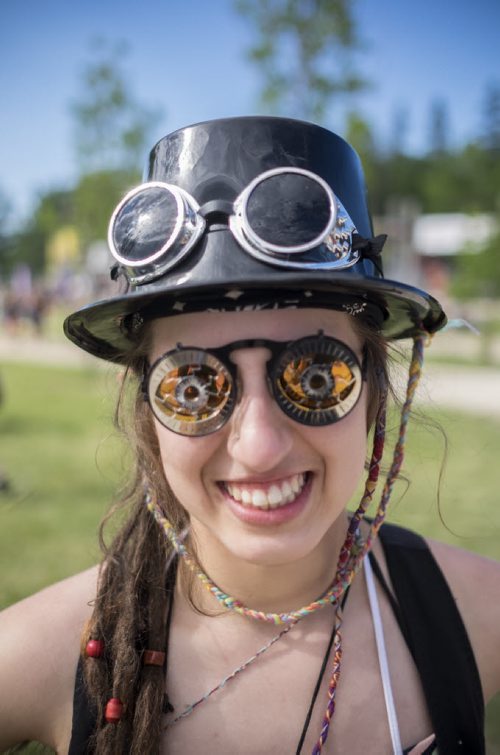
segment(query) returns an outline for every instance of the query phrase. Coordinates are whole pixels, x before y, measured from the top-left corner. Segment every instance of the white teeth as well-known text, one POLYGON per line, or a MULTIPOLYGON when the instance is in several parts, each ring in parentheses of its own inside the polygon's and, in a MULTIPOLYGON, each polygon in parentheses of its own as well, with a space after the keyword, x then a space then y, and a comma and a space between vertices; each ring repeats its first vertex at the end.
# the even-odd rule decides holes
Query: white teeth
POLYGON ((271 506, 280 504, 282 502, 283 498, 280 488, 276 485, 272 485, 269 489, 267 493, 267 498, 271 506))
POLYGON ((272 483, 268 489, 262 488, 257 488, 251 489, 240 486, 234 483, 226 484, 226 489, 233 499, 247 505, 262 509, 277 508, 293 501, 301 491, 305 483, 306 478, 304 473, 299 473, 280 483, 276 482, 272 483))
POLYGON ((267 507, 268 503, 269 503, 265 491, 261 490, 262 489, 258 489, 253 491, 252 495, 251 500, 252 505, 259 508, 263 508, 267 507))

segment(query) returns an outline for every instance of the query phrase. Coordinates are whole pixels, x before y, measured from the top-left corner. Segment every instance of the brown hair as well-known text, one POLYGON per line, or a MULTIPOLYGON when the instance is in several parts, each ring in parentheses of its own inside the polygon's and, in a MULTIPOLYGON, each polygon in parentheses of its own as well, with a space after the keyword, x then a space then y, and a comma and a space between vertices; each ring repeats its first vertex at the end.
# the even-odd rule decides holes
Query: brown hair
MULTIPOLYGON (((146 362, 147 338, 132 357, 123 379, 115 417, 116 425, 125 436, 133 450, 134 464, 129 484, 101 526, 101 544, 104 554, 93 614, 83 636, 84 677, 89 699, 95 707, 97 725, 90 748, 99 755, 128 752, 132 755, 154 754, 160 751, 165 680, 163 667, 142 665, 144 649, 165 651, 166 621, 170 592, 174 589, 175 572, 171 547, 144 504, 145 483, 178 533, 188 525, 188 514, 174 496, 164 475, 152 414, 140 391, 140 379, 146 362), (105 544, 103 530, 110 517, 121 510, 129 514, 109 546, 105 544), (106 703, 110 698, 119 698, 123 704, 123 713, 119 723, 106 723, 104 715, 106 703), (89 638, 103 639, 105 646, 104 656, 99 659, 85 659, 84 647, 89 638)), ((384 390, 388 384, 386 341, 361 320, 353 319, 356 331, 365 345, 368 395, 367 426, 372 427, 384 390)))

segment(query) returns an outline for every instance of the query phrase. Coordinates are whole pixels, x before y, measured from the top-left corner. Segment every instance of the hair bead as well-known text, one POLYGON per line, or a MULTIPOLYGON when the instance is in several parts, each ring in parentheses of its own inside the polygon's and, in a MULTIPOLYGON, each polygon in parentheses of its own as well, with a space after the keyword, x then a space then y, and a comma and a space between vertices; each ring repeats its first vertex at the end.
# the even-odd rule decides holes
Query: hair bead
POLYGON ((86 657, 91 658, 101 658, 104 652, 104 648, 105 646, 103 640, 94 639, 90 639, 87 643, 85 647, 85 653, 86 657))
POLYGON ((123 705, 120 699, 116 698, 111 698, 107 703, 105 709, 105 718, 106 722, 116 724, 120 721, 123 711, 123 705))
POLYGON ((143 654, 143 666, 156 666, 160 667, 164 665, 165 661, 165 652, 154 650, 145 650, 143 654))

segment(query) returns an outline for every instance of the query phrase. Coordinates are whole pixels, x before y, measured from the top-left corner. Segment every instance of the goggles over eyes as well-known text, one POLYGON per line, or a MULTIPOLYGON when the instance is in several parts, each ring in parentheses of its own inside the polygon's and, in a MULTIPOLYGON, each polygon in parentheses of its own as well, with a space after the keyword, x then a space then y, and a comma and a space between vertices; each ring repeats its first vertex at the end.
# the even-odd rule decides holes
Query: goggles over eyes
POLYGON ((185 257, 200 239, 206 227, 206 218, 211 212, 228 216, 229 227, 238 243, 246 252, 262 261, 282 267, 304 269, 342 269, 355 264, 360 255, 359 249, 353 247, 353 236, 357 231, 341 202, 322 178, 307 170, 291 167, 281 167, 261 173, 243 190, 233 203, 220 200, 211 201, 201 207, 189 193, 173 184, 158 182, 149 182, 135 188, 125 196, 112 215, 108 235, 109 248, 132 284, 142 284, 161 276, 185 257))
POLYGON ((335 423, 352 411, 361 394, 364 368, 350 348, 336 339, 326 336, 320 331, 317 335, 309 336, 290 342, 280 342, 264 339, 253 339, 237 341, 218 348, 208 350, 180 345, 161 356, 151 367, 143 379, 143 391, 155 416, 165 427, 179 434, 189 436, 203 436, 219 430, 228 420, 238 400, 237 367, 231 360, 232 351, 244 348, 268 348, 272 354, 267 363, 267 372, 270 389, 278 405, 285 414, 301 424, 319 426, 335 423))

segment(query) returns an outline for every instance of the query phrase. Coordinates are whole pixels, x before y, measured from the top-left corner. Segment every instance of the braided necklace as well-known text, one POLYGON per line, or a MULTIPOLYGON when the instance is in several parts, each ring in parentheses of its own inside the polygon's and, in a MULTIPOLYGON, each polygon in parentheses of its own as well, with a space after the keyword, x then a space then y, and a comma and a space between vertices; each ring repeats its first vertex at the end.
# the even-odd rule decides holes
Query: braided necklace
MULTIPOLYGON (((308 605, 289 613, 268 613, 245 607, 242 602, 224 593, 198 565, 175 532, 172 526, 159 507, 150 497, 147 505, 176 551, 195 574, 208 591, 227 609, 231 610, 238 614, 257 620, 277 625, 292 624, 309 615, 328 604, 337 603, 351 582, 354 576, 354 568, 347 573, 346 569, 340 576, 337 570, 337 576, 331 585, 323 595, 308 605)), ((357 571, 362 561, 359 556, 364 550, 362 543, 360 546, 350 548, 351 556, 355 561, 357 571)))

